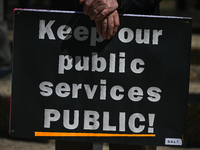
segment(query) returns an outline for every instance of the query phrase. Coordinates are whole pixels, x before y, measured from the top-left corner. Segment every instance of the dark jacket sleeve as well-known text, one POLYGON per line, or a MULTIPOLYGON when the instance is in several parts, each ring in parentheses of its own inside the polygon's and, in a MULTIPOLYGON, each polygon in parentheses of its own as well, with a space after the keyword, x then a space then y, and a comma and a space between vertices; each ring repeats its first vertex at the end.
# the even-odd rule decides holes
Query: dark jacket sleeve
POLYGON ((153 14, 157 14, 159 13, 158 9, 159 11, 159 2, 162 0, 121 0, 121 7, 120 5, 118 12, 119 10, 119 13, 137 14, 144 14, 148 15, 153 14))

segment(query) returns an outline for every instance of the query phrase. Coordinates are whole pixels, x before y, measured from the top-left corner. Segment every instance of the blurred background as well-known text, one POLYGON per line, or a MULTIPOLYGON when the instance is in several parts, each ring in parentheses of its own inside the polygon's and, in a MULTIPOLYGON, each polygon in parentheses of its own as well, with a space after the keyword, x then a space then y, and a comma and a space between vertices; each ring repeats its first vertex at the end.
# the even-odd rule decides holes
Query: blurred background
MULTIPOLYGON (((162 1, 160 4, 160 14, 166 16, 164 15, 173 16, 192 17, 194 21, 193 22, 193 26, 195 33, 196 31, 200 32, 200 1, 198 0, 162 0, 162 1)), ((38 0, 5 0, 5 15, 10 26, 8 27, 12 28, 12 13, 14 8, 25 8, 44 9, 48 9, 65 10, 65 6, 67 3, 67 1, 65 0, 42 0, 44 1, 38 0)))
MULTIPOLYGON (((160 15, 165 16, 172 16, 191 17, 193 20, 192 34, 191 55, 190 81, 188 112, 187 135, 188 137, 187 142, 188 140, 187 149, 194 150, 200 149, 200 0, 163 0, 160 4, 160 15)), ((9 120, 10 95, 11 93, 11 79, 12 77, 10 71, 9 71, 4 74, 0 74, 0 150, 35 150, 39 149, 46 150, 53 150, 56 148, 54 146, 55 144, 53 140, 48 141, 44 140, 40 140, 36 141, 24 139, 10 139, 8 134, 9 120)), ((0 13, 0 19, 4 21, 5 27, 5 34, 9 44, 8 51, 12 52, 13 26, 13 8, 23 8, 46 9, 55 9, 64 10, 67 0, 29 0, 4 0, 4 4, 2 0, 0 0, 0 10, 2 10, 0 13)), ((172 149, 183 150, 181 149, 166 147, 159 147, 158 150, 168 150, 172 149)), ((1 47, 1 41, 0 44, 1 47)))

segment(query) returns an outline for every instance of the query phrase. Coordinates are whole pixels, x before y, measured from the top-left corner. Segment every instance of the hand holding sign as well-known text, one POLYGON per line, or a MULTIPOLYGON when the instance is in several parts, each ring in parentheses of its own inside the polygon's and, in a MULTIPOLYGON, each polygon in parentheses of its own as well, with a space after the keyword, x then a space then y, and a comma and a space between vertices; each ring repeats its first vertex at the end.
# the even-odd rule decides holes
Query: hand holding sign
POLYGON ((83 7, 84 14, 89 16, 91 20, 95 20, 96 25, 99 36, 100 34, 103 38, 104 39, 109 39, 113 36, 115 35, 119 26, 119 18, 118 13, 116 9, 118 8, 118 2, 115 0, 80 0, 80 3, 84 3, 84 9, 83 7))
POLYGON ((90 17, 90 19, 93 20, 99 21, 103 19, 107 16, 113 12, 118 8, 118 4, 117 0, 80 0, 80 3, 84 3, 84 11, 85 15, 91 16, 90 17))
POLYGON ((97 29, 99 35, 101 35, 103 39, 109 39, 113 36, 114 36, 117 31, 117 30, 119 26, 119 16, 117 11, 115 11, 110 15, 108 16, 104 19, 100 21, 95 21, 97 29))

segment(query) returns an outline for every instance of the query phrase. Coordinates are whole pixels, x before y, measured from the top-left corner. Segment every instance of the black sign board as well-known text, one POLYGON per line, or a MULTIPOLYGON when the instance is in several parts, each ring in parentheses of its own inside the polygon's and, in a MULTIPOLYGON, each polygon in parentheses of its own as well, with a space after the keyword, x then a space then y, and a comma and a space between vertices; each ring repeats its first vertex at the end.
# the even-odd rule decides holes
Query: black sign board
POLYGON ((31 138, 51 138, 69 140, 131 144, 150 145, 176 145, 181 146, 185 144, 186 134, 187 103, 189 83, 189 69, 190 63, 189 59, 191 40, 191 18, 133 15, 120 15, 120 26, 115 36, 110 40, 104 40, 98 36, 95 25, 89 18, 82 13, 77 12, 16 9, 14 20, 14 46, 13 69, 10 134, 14 137, 31 138))

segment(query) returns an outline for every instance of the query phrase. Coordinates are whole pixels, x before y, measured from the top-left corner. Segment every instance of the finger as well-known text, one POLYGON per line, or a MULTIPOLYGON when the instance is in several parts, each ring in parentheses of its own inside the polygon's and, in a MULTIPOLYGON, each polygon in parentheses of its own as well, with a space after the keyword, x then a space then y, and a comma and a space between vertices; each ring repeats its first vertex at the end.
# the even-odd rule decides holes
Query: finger
POLYGON ((101 34, 103 39, 106 39, 107 33, 107 29, 108 25, 107 27, 108 23, 107 19, 104 19, 102 22, 102 29, 101 30, 102 34, 101 34))
POLYGON ((96 22, 95 20, 97 31, 100 37, 102 34, 102 22, 100 21, 96 22))
POLYGON ((89 7, 86 15, 88 15, 90 17, 92 13, 92 7, 89 7))
POLYGON ((115 13, 114 18, 114 23, 113 36, 115 35, 117 31, 120 24, 119 16, 117 11, 115 12, 113 13, 115 13))
POLYGON ((85 15, 88 15, 88 12, 90 7, 94 1, 95 0, 85 0, 84 6, 83 9, 85 15))
POLYGON ((108 16, 108 21, 107 28, 107 32, 106 39, 110 39, 111 37, 112 35, 113 37, 114 23, 114 19, 113 15, 109 15, 111 16, 108 16))

